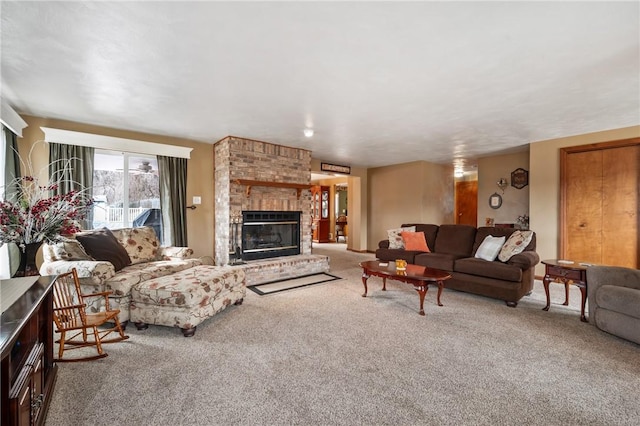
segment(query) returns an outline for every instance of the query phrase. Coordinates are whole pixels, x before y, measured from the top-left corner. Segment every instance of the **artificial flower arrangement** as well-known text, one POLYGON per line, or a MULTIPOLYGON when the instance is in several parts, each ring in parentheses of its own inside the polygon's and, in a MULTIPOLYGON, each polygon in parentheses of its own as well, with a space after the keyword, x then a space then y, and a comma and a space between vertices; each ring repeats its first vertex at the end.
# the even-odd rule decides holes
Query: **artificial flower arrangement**
MULTIPOLYGON (((94 201, 86 195, 86 190, 72 191, 62 195, 55 195, 55 191, 66 180, 61 177, 65 175, 64 171, 70 167, 70 161, 65 162, 62 173, 57 173, 51 177, 46 185, 40 185, 29 160, 29 175, 14 179, 9 185, 15 185, 17 191, 8 199, 0 202, 0 245, 7 243, 15 243, 23 252, 28 244, 57 241, 64 235, 70 235, 80 230, 79 221, 86 219, 94 201)), ((20 159, 24 169, 25 163, 20 159)))

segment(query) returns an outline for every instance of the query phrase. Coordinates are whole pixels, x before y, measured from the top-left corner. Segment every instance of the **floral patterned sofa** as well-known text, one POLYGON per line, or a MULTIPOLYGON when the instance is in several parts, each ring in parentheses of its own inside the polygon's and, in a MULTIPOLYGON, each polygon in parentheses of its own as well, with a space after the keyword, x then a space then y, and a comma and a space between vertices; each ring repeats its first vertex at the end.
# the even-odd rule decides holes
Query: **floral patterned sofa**
MULTIPOLYGON (((54 275, 68 272, 75 267, 79 276, 82 289, 88 293, 111 290, 113 293, 109 298, 110 307, 120 309, 119 319, 124 326, 129 321, 130 315, 131 292, 133 287, 147 281, 170 275, 203 264, 200 258, 193 258, 193 250, 187 247, 161 247, 154 230, 150 227, 110 229, 104 229, 78 233, 73 238, 50 244, 43 244, 43 263, 40 268, 41 275, 54 275), (92 256, 87 243, 82 244, 83 237, 100 233, 107 234, 105 238, 112 239, 108 234, 112 235, 127 253, 122 255, 129 258, 127 266, 118 265, 122 259, 98 260, 92 256)), ((108 253, 119 250, 108 250, 108 244, 99 244, 108 253)), ((88 310, 97 311, 101 306, 88 306, 88 310)))

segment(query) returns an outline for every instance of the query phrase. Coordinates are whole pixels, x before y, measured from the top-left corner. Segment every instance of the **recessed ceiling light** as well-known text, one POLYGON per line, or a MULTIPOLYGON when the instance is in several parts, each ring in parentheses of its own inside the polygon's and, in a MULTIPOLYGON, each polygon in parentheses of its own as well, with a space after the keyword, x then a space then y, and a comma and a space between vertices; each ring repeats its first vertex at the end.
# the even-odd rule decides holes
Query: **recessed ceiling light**
POLYGON ((314 130, 310 128, 305 128, 304 131, 304 135, 309 138, 310 137, 312 137, 314 133, 314 130))

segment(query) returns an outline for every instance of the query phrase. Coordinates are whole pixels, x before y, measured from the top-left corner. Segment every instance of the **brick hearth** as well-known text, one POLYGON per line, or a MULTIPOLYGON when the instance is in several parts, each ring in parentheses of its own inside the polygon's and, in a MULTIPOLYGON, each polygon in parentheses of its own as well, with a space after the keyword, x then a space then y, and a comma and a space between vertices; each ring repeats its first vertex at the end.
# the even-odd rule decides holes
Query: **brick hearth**
POLYGON ((297 255, 295 256, 287 256, 253 261, 237 266, 244 270, 246 275, 246 285, 248 286, 271 282, 284 279, 292 278, 324 272, 329 272, 329 257, 322 255, 297 255))

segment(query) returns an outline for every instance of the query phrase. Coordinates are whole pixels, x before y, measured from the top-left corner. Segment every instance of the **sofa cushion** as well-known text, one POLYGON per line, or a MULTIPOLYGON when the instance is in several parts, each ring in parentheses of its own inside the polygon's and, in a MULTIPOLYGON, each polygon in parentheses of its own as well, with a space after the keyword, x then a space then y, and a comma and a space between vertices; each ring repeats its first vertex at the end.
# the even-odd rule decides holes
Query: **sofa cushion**
POLYGON ((132 264, 159 260, 159 253, 160 243, 153 228, 146 226, 145 227, 127 228, 117 229, 112 231, 114 235, 127 252, 132 264))
POLYGON ((94 259, 88 255, 82 245, 76 239, 63 238, 63 239, 54 243, 45 244, 43 248, 43 260, 46 262, 53 262, 63 260, 69 261, 90 260, 94 259))
POLYGON ((503 263, 476 258, 466 258, 456 260, 452 271, 489 278, 507 281, 518 282, 522 281, 522 269, 516 266, 503 263))
POLYGON ((402 232, 401 235, 404 242, 405 250, 412 250, 426 252, 431 252, 426 242, 425 236, 423 232, 402 232))
POLYGON ((402 238, 401 233, 406 231, 409 232, 415 232, 415 225, 410 227, 404 227, 393 229, 387 230, 388 237, 389 243, 389 249, 404 249, 404 242, 402 238))
POLYGON ((453 271, 454 263, 460 257, 455 255, 444 253, 438 253, 432 252, 430 253, 423 253, 416 255, 414 260, 414 264, 442 270, 447 271, 453 271))
POLYGON ((494 261, 497 257, 505 242, 506 237, 496 237, 488 235, 481 244, 476 251, 474 257, 489 261, 494 261))
POLYGON ((105 284, 108 290, 113 290, 116 295, 126 295, 130 293, 132 287, 140 283, 185 270, 201 264, 201 260, 195 258, 181 260, 175 259, 140 263, 128 266, 111 278, 107 280, 105 284))
POLYGON ((469 257, 472 255, 472 251, 476 234, 476 228, 469 225, 450 225, 441 225, 438 230, 435 243, 434 252, 439 253, 455 255, 459 257, 469 257))
POLYGON ((607 285, 602 285, 597 290, 596 295, 596 303, 598 307, 627 315, 636 318, 640 319, 640 290, 626 287, 607 285))
POLYGON ((530 242, 533 237, 533 231, 523 231, 517 230, 511 234, 504 244, 500 251, 498 255, 498 259, 502 262, 506 262, 512 257, 517 254, 521 253, 530 242))
POLYGON ((113 264, 115 271, 119 271, 126 266, 131 264, 131 260, 127 252, 109 229, 105 227, 101 229, 90 231, 77 233, 76 238, 82 245, 87 253, 96 260, 108 261, 113 264))
POLYGON ((416 224, 410 223, 412 224, 402 224, 401 227, 408 227, 415 226, 415 231, 424 233, 427 244, 431 251, 433 251, 435 247, 435 242, 439 227, 438 225, 430 224, 416 224))
POLYGON ((232 288, 243 286, 245 279, 245 274, 243 269, 231 266, 198 266, 172 275, 149 280, 132 289, 132 300, 162 306, 172 306, 183 307, 200 306, 207 303, 209 299, 232 288))

